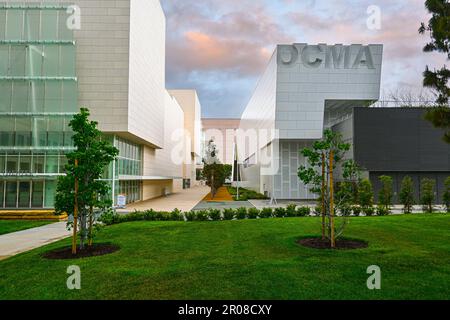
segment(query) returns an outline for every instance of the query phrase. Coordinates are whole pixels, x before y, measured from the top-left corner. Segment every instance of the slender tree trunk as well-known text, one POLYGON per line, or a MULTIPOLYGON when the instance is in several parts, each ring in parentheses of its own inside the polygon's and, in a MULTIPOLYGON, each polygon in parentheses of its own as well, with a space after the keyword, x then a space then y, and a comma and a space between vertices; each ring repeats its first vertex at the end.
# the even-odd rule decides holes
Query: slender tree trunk
POLYGON ((93 244, 93 232, 92 234, 93 226, 93 207, 91 204, 90 208, 89 217, 89 225, 88 246, 90 246, 90 248, 93 244))
POLYGON ((330 225, 331 231, 330 229, 331 241, 331 247, 335 249, 335 235, 334 216, 334 187, 333 182, 334 184, 333 175, 333 166, 334 154, 332 150, 330 153, 330 225))
POLYGON ((325 155, 326 154, 322 153, 322 187, 321 191, 322 213, 322 240, 325 240, 326 236, 326 234, 325 228, 326 230, 325 221, 326 210, 325 205, 325 155))
MULTIPOLYGON (((78 214, 78 179, 75 173, 75 177, 74 198, 74 203, 73 222, 73 226, 72 247, 72 253, 74 256, 77 252, 77 245, 76 247, 77 242, 78 214)), ((79 160, 75 159, 75 168, 79 167, 78 166, 78 161, 79 160)))

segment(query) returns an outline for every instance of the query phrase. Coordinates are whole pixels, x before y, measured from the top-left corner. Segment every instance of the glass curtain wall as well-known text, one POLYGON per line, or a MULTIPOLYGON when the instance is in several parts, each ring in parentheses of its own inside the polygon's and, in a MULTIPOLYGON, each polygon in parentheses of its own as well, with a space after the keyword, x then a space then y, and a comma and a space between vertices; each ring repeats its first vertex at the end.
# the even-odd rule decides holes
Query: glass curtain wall
POLYGON ((65 6, 59 6, 34 3, 16 5, 0 3, 0 208, 49 208, 53 207, 57 176, 63 174, 66 162, 65 154, 73 150, 72 133, 68 123, 77 111, 76 47, 72 31, 67 28, 66 22, 69 17, 65 6))

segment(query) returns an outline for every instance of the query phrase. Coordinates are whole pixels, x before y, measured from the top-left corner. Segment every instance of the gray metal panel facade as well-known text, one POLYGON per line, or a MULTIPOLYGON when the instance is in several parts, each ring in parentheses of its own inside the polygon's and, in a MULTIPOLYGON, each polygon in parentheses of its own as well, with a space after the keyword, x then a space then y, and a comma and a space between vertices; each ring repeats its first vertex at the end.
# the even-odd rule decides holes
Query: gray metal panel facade
POLYGON ((443 131, 435 128, 429 122, 424 119, 425 108, 355 108, 353 117, 354 135, 354 157, 357 162, 368 171, 392 171, 427 172, 450 171, 450 145, 442 141, 443 131))

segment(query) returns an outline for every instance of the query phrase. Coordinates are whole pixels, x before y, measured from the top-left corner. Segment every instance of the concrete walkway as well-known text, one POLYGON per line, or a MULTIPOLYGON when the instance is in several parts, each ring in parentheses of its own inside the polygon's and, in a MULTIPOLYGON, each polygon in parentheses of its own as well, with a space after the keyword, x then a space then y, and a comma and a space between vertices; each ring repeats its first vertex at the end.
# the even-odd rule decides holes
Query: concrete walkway
POLYGON ((43 246, 57 241, 70 236, 71 232, 66 229, 66 222, 59 222, 38 227, 2 235, 0 235, 0 260, 5 259, 11 256, 43 246))
POLYGON ((178 209, 184 212, 190 211, 210 192, 210 188, 205 186, 197 186, 192 188, 181 191, 181 192, 172 194, 166 197, 161 197, 128 205, 125 209, 116 210, 120 213, 127 213, 136 211, 143 211, 147 210, 152 209, 156 211, 173 211, 174 209, 178 209))

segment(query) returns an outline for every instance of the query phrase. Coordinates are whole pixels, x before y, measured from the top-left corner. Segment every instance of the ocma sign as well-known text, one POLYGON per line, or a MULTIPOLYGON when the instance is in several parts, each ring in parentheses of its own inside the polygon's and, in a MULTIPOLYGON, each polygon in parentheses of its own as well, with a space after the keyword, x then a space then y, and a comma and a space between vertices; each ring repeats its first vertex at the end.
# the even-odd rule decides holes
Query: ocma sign
POLYGON ((317 45, 297 44, 291 45, 279 45, 277 50, 278 54, 278 64, 291 65, 296 64, 299 60, 305 67, 312 68, 341 69, 358 69, 361 67, 365 67, 369 69, 375 69, 373 59, 373 57, 370 46, 354 45, 345 46, 340 44, 332 45, 321 44, 317 45))

